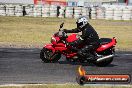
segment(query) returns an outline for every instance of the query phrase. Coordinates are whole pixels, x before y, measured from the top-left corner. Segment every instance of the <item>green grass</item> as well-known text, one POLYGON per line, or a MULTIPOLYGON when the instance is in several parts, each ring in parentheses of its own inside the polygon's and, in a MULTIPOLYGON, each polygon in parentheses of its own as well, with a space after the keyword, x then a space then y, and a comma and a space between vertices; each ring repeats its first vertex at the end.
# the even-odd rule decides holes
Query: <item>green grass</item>
POLYGON ((74 84, 67 84, 61 85, 49 84, 45 85, 47 84, 43 85, 30 85, 26 86, 28 85, 24 86, 25 85, 21 86, 2 86, 4 87, 1 86, 0 88, 132 88, 132 86, 131 85, 125 86, 121 86, 117 85, 119 86, 115 85, 106 85, 102 86, 94 85, 89 86, 91 85, 81 86, 74 84))
MULTIPOLYGON (((42 44, 50 43, 50 39, 53 33, 57 31, 58 31, 60 23, 64 20, 65 24, 64 28, 69 29, 75 28, 76 26, 75 21, 77 20, 73 19, 69 19, 51 18, 43 18, 25 17, 0 17, 0 47, 30 47, 34 48, 35 47, 40 47, 40 48, 44 45, 42 44)), ((116 37, 118 42, 117 45, 117 49, 122 50, 132 50, 132 21, 118 21, 94 20, 90 20, 90 24, 96 29, 100 37, 108 37, 113 38, 111 37, 116 37)))

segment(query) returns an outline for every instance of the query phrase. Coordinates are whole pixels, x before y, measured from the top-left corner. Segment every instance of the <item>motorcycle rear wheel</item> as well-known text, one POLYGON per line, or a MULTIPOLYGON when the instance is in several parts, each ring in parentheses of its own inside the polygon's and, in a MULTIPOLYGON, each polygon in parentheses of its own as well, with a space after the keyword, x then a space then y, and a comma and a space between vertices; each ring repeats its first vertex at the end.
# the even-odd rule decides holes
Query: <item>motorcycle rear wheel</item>
POLYGON ((111 58, 109 58, 105 60, 98 62, 94 62, 95 65, 100 67, 104 67, 108 65, 113 61, 113 57, 111 58))
MULTIPOLYGON (((94 63, 95 65, 100 67, 104 67, 108 65, 113 61, 114 57, 110 57, 112 58, 108 58, 102 61, 97 62, 96 60, 94 63)), ((116 48, 112 47, 108 49, 104 52, 101 53, 104 55, 110 55, 115 54, 115 49, 116 48)))
POLYGON ((41 51, 40 53, 40 57, 43 62, 45 62, 45 63, 54 63, 54 62, 57 62, 61 58, 61 54, 60 53, 56 53, 53 55, 53 53, 52 50, 46 49, 44 47, 41 51), (53 55, 53 56, 52 56, 53 55), (51 58, 52 57, 52 58, 51 58))

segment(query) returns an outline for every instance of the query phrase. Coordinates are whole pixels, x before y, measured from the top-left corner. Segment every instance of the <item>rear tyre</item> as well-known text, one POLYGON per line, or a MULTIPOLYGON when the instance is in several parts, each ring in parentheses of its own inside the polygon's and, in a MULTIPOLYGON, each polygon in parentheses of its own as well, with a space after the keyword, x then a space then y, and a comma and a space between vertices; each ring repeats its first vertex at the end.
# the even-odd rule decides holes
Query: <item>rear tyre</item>
POLYGON ((43 48, 40 53, 40 57, 43 62, 48 63, 52 63, 56 62, 61 58, 61 54, 59 53, 57 53, 53 54, 52 50, 47 49, 43 48))
MULTIPOLYGON (((100 67, 104 67, 108 65, 112 62, 114 57, 110 57, 112 58, 108 58, 102 61, 97 62, 96 60, 94 63, 95 65, 100 67)), ((116 48, 112 47, 110 48, 100 54, 105 56, 107 55, 110 55, 115 54, 115 49, 116 48)))
POLYGON ((98 62, 97 61, 93 63, 95 64, 95 65, 100 67, 104 67, 108 65, 113 61, 113 57, 111 58, 109 58, 105 60, 98 62))

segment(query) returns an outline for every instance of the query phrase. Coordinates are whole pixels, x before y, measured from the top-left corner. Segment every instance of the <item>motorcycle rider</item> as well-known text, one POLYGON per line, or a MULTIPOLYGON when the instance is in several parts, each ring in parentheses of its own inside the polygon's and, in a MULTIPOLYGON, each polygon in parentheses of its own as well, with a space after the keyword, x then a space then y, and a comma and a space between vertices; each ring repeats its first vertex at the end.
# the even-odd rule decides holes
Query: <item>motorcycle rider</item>
POLYGON ((83 43, 85 44, 83 48, 79 49, 77 53, 80 58, 81 56, 81 59, 87 59, 93 61, 97 60, 96 59, 92 53, 94 52, 91 52, 98 48, 99 44, 99 37, 97 33, 94 29, 89 23, 87 17, 81 16, 83 17, 78 18, 76 24, 77 24, 77 28, 70 30, 64 29, 63 31, 66 33, 75 33, 82 32, 82 33, 79 38, 79 39, 73 42, 69 43, 69 45, 75 47, 73 46, 78 46, 78 45, 83 43))

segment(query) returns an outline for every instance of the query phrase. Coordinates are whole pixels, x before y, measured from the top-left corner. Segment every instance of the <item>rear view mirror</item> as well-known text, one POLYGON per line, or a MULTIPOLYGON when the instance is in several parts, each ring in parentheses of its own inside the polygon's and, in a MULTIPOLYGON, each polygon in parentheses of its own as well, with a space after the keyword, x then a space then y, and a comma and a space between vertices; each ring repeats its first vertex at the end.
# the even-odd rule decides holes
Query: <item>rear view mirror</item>
POLYGON ((62 22, 60 26, 60 29, 63 28, 64 22, 62 22))

